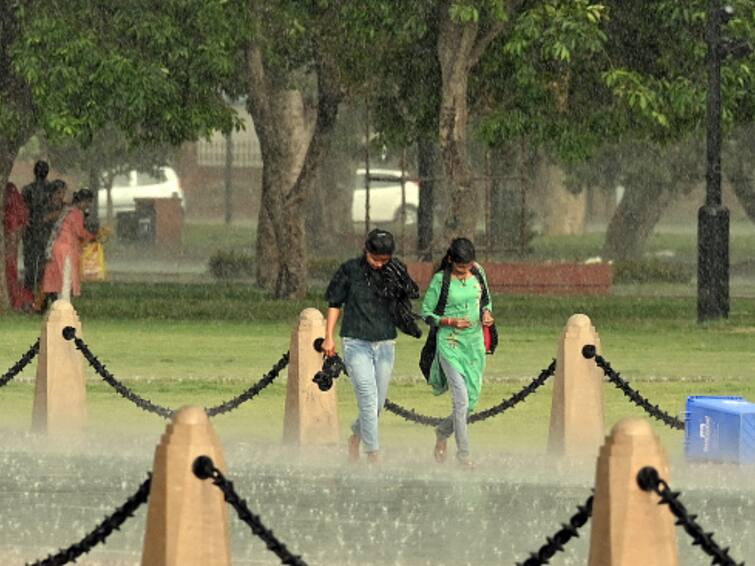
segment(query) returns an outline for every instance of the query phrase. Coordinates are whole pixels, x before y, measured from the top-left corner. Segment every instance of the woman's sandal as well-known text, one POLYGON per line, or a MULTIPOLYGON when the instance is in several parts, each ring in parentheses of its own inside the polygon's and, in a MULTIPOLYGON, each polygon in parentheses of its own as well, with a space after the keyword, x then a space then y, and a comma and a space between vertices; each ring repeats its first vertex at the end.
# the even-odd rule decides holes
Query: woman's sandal
POLYGON ((436 442, 434 450, 434 458, 437 463, 445 463, 447 456, 447 439, 440 437, 436 437, 436 442))

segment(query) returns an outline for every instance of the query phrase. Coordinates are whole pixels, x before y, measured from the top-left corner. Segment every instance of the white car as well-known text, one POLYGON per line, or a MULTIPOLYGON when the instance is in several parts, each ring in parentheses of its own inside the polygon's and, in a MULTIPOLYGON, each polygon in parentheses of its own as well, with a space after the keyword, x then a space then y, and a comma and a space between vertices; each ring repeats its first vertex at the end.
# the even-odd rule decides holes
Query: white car
MULTIPOLYGON (((388 169, 370 169, 370 222, 400 222, 402 201, 401 186, 401 171, 388 169)), ((356 173, 355 188, 353 195, 352 222, 364 222, 366 202, 365 169, 358 169, 356 173)), ((405 194, 405 211, 407 224, 416 224, 418 216, 419 198, 419 185, 417 181, 406 180, 404 184, 405 194)))
MULTIPOLYGON (((133 212, 135 208, 135 198, 172 198, 176 196, 181 199, 181 206, 185 211, 185 201, 183 192, 176 173, 171 167, 161 167, 152 173, 133 170, 125 174, 115 176, 111 191, 114 216, 121 212, 133 212)), ((107 193, 105 188, 100 188, 97 195, 97 208, 99 217, 104 218, 106 214, 107 200, 107 193)))

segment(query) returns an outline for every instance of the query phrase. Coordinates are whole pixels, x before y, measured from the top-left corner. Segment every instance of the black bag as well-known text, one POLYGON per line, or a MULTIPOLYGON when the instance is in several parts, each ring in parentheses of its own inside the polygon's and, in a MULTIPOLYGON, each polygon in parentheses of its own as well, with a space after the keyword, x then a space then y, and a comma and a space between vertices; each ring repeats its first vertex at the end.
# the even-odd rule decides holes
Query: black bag
MULTIPOLYGON (((419 366, 422 373, 426 380, 429 381, 431 368, 436 355, 437 347, 437 336, 438 326, 432 318, 428 317, 426 321, 430 326, 426 341, 420 353, 419 366)), ((450 269, 446 269, 444 272, 440 295, 436 306, 433 312, 438 316, 442 317, 448 300, 448 292, 451 274, 450 269)))

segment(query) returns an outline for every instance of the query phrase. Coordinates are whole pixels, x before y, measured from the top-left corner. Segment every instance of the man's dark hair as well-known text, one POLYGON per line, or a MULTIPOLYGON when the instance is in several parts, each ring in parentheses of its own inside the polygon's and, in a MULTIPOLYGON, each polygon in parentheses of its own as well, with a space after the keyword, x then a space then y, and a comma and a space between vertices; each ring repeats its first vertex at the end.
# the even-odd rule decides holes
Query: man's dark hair
POLYGON ((92 191, 87 188, 83 188, 73 194, 73 203, 84 201, 94 201, 94 195, 92 191))
POLYGON ((34 171, 34 175, 36 179, 45 179, 49 173, 49 166, 47 162, 42 160, 40 160, 35 163, 33 171, 34 171))
POLYGON ((395 250, 395 243, 393 235, 388 231, 380 229, 374 229, 368 233, 365 243, 365 249, 369 252, 376 255, 392 255, 395 250))

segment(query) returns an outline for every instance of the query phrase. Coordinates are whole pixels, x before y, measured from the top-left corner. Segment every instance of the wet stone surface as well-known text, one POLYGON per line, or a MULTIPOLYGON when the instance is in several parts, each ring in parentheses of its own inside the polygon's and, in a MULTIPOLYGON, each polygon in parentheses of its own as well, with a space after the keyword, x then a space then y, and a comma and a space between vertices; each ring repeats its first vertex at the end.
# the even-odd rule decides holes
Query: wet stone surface
MULTIPOLYGON (((346 464, 343 447, 297 451, 279 446, 226 443, 227 475, 249 506, 278 537, 311 565, 414 565, 513 564, 524 559, 560 527, 590 495, 594 477, 594 462, 567 463, 552 461, 540 454, 480 454, 476 471, 457 469, 451 461, 438 467, 424 446, 387 449, 384 463, 378 467, 346 464)), ((89 439, 87 443, 58 440, 50 442, 31 435, 17 434, 7 438, 0 460, 0 563, 10 565, 34 561, 81 538, 129 497, 146 477, 158 438, 89 439)), ((755 477, 752 467, 690 464, 672 461, 672 488, 682 490, 682 501, 722 546, 730 546, 732 556, 740 561, 755 559, 755 477)), ((103 545, 76 562, 86 565, 132 566, 140 563, 146 512, 146 505, 103 545)), ((234 564, 278 564, 276 557, 231 513, 231 534, 234 564)), ((556 565, 586 565, 590 522, 552 563, 556 565)), ((681 565, 689 566, 709 564, 710 560, 678 529, 681 565)))

